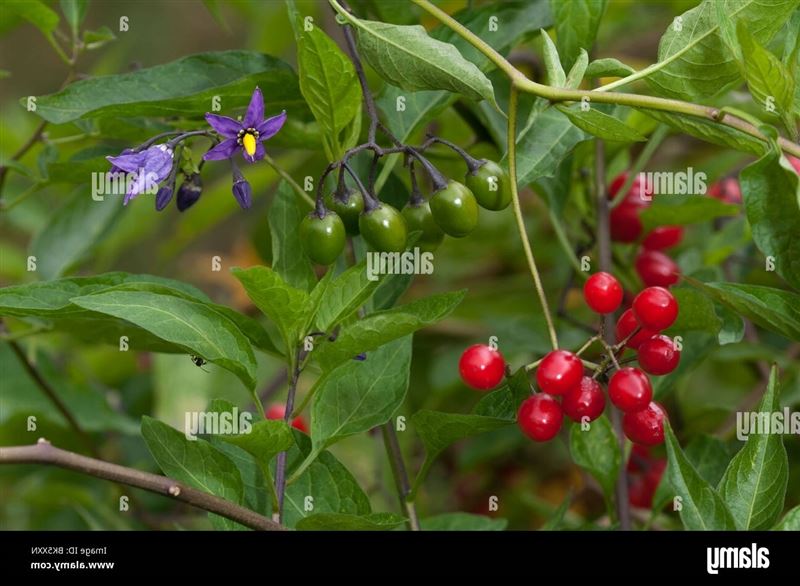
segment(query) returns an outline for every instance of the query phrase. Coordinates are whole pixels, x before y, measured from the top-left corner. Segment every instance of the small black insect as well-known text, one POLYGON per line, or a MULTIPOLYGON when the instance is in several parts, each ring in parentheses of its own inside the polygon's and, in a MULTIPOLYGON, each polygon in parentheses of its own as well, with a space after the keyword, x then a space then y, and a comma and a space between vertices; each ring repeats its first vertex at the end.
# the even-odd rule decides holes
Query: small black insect
POLYGON ((193 363, 198 367, 207 372, 209 372, 207 370, 202 368, 207 362, 205 359, 199 356, 195 355, 191 355, 190 357, 193 363))

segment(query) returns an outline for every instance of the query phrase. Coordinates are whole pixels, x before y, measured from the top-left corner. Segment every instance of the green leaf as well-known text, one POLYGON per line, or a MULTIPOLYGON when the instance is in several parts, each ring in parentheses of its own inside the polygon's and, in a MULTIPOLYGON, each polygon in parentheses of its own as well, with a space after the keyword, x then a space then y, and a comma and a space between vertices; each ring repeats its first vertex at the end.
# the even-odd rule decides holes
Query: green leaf
POLYGON ((542 112, 535 114, 535 119, 517 136, 517 156, 518 180, 520 185, 527 185, 540 178, 553 176, 558 169, 560 164, 572 151, 577 144, 587 138, 586 134, 576 126, 561 112, 557 108, 549 107, 542 112))
POLYGON ((260 420, 253 424, 250 432, 237 435, 221 435, 221 439, 239 447, 253 456, 256 461, 264 470, 268 470, 269 463, 278 453, 288 450, 294 443, 292 433, 287 423, 282 420, 260 420))
MULTIPOLYGON (((712 486, 717 486, 724 473, 730 459, 729 453, 723 442, 718 438, 707 435, 698 435, 691 440, 684 451, 686 458, 696 470, 700 477, 712 486)), ((675 491, 670 483, 668 474, 664 474, 653 498, 653 510, 661 510, 667 502, 671 501, 675 495, 675 491)))
MULTIPOLYGON (((691 101, 697 98, 707 98, 723 92, 741 80, 741 75, 734 57, 724 42, 720 32, 717 13, 717 0, 705 0, 698 6, 684 13, 672 22, 660 41, 658 55, 659 69, 650 74, 646 79, 657 92, 667 96, 691 101)), ((726 18, 745 22, 759 43, 766 44, 781 27, 798 4, 797 0, 726 0, 726 18)))
MULTIPOLYGON (((234 323, 206 304, 198 301, 144 291, 132 291, 116 290, 72 298, 71 302, 80 307, 126 320, 146 330, 162 340, 178 345, 188 353, 195 354, 232 372, 251 390, 256 386, 256 365, 251 344, 234 323)), ((136 348, 136 340, 130 338, 131 347, 136 348)))
POLYGON ((683 133, 691 135, 711 143, 760 156, 766 151, 765 143, 758 139, 749 135, 712 121, 691 116, 656 110, 646 109, 639 110, 650 117, 669 125, 683 133))
POLYGON ((606 7, 606 0, 549 0, 556 22, 556 41, 561 58, 566 67, 571 67, 579 57, 581 50, 589 51, 592 49, 600 22, 606 7))
MULTIPOLYGON (((369 515, 371 511, 369 499, 350 472, 328 451, 323 451, 298 477, 295 481, 287 486, 284 507, 284 524, 294 528, 302 518, 323 513, 338 513, 362 516, 369 515), (312 510, 306 509, 309 504, 312 510)), ((287 453, 287 471, 291 474, 303 463, 311 451, 311 440, 301 432, 294 430, 295 445, 287 453)))
POLYGON ((317 281, 310 261, 304 252, 298 228, 302 219, 302 215, 297 203, 297 199, 291 187, 285 180, 281 180, 279 184, 269 211, 269 223, 272 242, 272 267, 290 286, 306 291, 312 290, 317 281))
POLYGON ((111 198, 107 198, 103 201, 94 201, 83 189, 79 189, 65 204, 49 217, 47 222, 31 243, 31 254, 37 258, 37 270, 43 279, 51 280, 60 277, 89 253, 101 238, 105 235, 116 219, 120 216, 123 209, 118 202, 111 198))
POLYGON ((466 292, 462 291, 433 295, 389 310, 373 313, 350 325, 342 328, 334 342, 323 342, 313 351, 312 356, 323 371, 327 371, 363 352, 369 352, 391 341, 409 334, 442 320, 449 315, 464 298, 466 292))
POLYGON ((800 341, 800 294, 763 286, 720 282, 714 283, 704 283, 687 277, 688 282, 732 310, 762 327, 796 341, 800 341))
POLYGON ((384 345, 368 355, 366 361, 352 360, 341 365, 320 378, 311 391, 315 393, 311 416, 311 424, 314 450, 310 458, 314 457, 319 451, 348 436, 367 431, 387 422, 403 403, 408 388, 412 346, 412 336, 407 336, 384 345))
POLYGON ((736 530, 735 522, 725 503, 717 492, 707 481, 702 478, 694 467, 687 459, 676 439, 671 428, 667 423, 665 430, 668 461, 667 473, 671 483, 681 500, 681 508, 679 514, 686 530, 736 530))
POLYGON ((800 531, 800 504, 787 512, 783 518, 772 530, 789 531, 800 531))
MULTIPOLYGON (((641 211, 640 218, 643 225, 644 234, 658 226, 671 225, 685 225, 697 223, 704 223, 720 217, 731 217, 739 214, 740 207, 736 205, 726 204, 715 198, 695 194, 693 195, 670 195, 666 197, 654 197, 651 205, 641 211)), ((693 191, 690 184, 689 191, 693 191)))
POLYGON ((672 287, 671 289, 680 309, 678 317, 668 331, 678 334, 695 331, 699 331, 716 335, 722 326, 722 322, 716 313, 713 302, 699 291, 685 287, 672 287))
POLYGON ((793 138, 797 139, 797 129, 794 122, 793 105, 796 81, 789 71, 778 58, 762 46, 748 29, 744 22, 740 20, 737 24, 736 32, 742 51, 745 79, 753 97, 764 110, 780 116, 793 138))
POLYGON ((614 58, 602 58, 592 61, 588 66, 585 73, 585 77, 590 78, 613 77, 626 77, 636 72, 634 69, 628 65, 614 58))
POLYGON ((565 84, 567 88, 575 89, 579 87, 582 81, 588 65, 588 54, 582 48, 578 57, 567 75, 565 84))
POLYGON ((278 328, 283 339, 287 356, 291 356, 296 345, 305 332, 302 331, 311 310, 311 301, 309 295, 304 291, 288 285, 278 273, 266 267, 258 266, 246 269, 234 268, 231 272, 242 284, 253 303, 269 318, 273 321, 278 328))
POLYGON ((580 106, 557 106, 558 110, 566 115, 575 126, 593 135, 609 141, 620 142, 633 142, 648 140, 641 133, 612 116, 593 108, 584 111, 580 106))
POLYGON ((60 0, 61 9, 66 19, 69 24, 74 38, 78 38, 78 33, 80 26, 85 18, 89 4, 89 0, 60 0))
MULTIPOLYGON (((550 26, 552 19, 546 0, 522 0, 488 4, 472 10, 468 9, 455 14, 454 18, 502 54, 528 34, 550 26), (491 30, 492 22, 496 22, 499 30, 491 30)), ((407 140, 413 131, 458 98, 454 94, 444 91, 423 91, 410 93, 388 84, 377 100, 377 104, 384 114, 387 125, 401 140, 407 140), (403 110, 398 108, 398 97, 403 97, 403 110)), ((441 25, 431 32, 432 36, 440 41, 453 44, 463 56, 485 72, 493 69, 494 65, 488 58, 448 27, 441 25)))
MULTIPOLYGON (((788 481, 789 467, 787 454, 782 435, 768 428, 774 420, 773 415, 781 410, 779 398, 780 392, 777 370, 777 365, 772 365, 767 389, 757 409, 764 417, 757 417, 762 426, 766 419, 767 429, 756 430, 754 424, 754 418, 750 416, 749 434, 744 446, 731 461, 719 485, 719 490, 736 522, 737 528, 741 530, 761 530, 770 528, 783 510, 788 481), (768 433, 756 433, 756 431, 765 431, 768 433)), ((743 416, 749 417, 746 411, 743 416)), ((783 422, 788 426, 790 421, 783 422)))
POLYGON ((485 395, 474 407, 472 413, 476 415, 504 419, 515 422, 520 404, 531 395, 532 391, 528 373, 524 367, 520 367, 511 377, 506 379, 501 387, 485 395))
POLYGON ((381 281, 377 280, 370 280, 365 269, 365 262, 362 262, 348 269, 331 281, 325 294, 322 298, 315 317, 315 329, 327 333, 332 327, 351 315, 366 303, 381 281))
POLYGON ((542 29, 541 33, 543 53, 548 85, 558 87, 566 87, 566 76, 560 60, 557 48, 546 32, 542 29))
POLYGON ((412 426, 420 437, 425 449, 425 459, 414 482, 412 493, 416 493, 418 489, 438 455, 454 442, 470 437, 505 427, 513 423, 510 420, 483 416, 447 413, 428 410, 420 410, 411 417, 412 426))
POLYGON ((572 425, 569 442, 570 452, 575 463, 589 472, 600 484, 607 502, 613 502, 613 498, 617 476, 621 465, 621 455, 618 441, 610 422, 604 415, 588 424, 588 430, 583 430, 581 424, 572 425))
POLYGON ((446 513, 423 519, 420 522, 421 529, 427 531, 501 531, 505 529, 507 525, 507 519, 497 519, 481 515, 459 512, 453 513, 446 513))
POLYGON ((428 90, 445 90, 459 94, 476 101, 484 99, 494 104, 495 100, 491 82, 474 64, 464 58, 455 46, 430 37, 421 25, 403 26, 380 22, 359 19, 347 12, 336 8, 346 21, 357 30, 360 53, 382 78, 398 87, 409 91, 428 90))
POLYGON ((85 30, 83 33, 82 41, 87 50, 95 50, 116 39, 116 37, 112 31, 107 26, 103 26, 95 30, 85 30))
MULTIPOLYGON (((144 415, 141 426, 142 436, 151 454, 166 476, 208 493, 218 496, 236 504, 243 504, 244 492, 241 476, 234 463, 203 439, 189 440, 184 434, 157 420, 144 415)), ((211 521, 217 523, 222 529, 242 529, 240 525, 227 519, 210 514, 211 521)))
POLYGON ((340 50, 338 45, 318 26, 314 24, 307 30, 293 2, 289 2, 290 14, 297 46, 298 73, 300 89, 316 119, 325 133, 334 159, 340 158, 343 154, 339 138, 340 134, 361 112, 361 92, 355 69, 350 59, 340 50))
POLYGON ((41 31, 48 39, 52 39, 52 33, 58 26, 60 19, 57 13, 51 9, 44 3, 39 0, 7 0, 3 5, 4 9, 28 21, 41 31))
POLYGON ((796 289, 800 289, 800 242, 797 237, 800 231, 800 179, 778 152, 771 151, 742 170, 739 177, 746 214, 752 230, 753 240, 760 251, 773 260, 775 271, 796 289))
POLYGON ((393 513, 373 513, 362 516, 339 513, 317 513, 299 520, 296 525, 296 530, 307 531, 370 531, 391 530, 405 523, 406 519, 393 513))
POLYGON ((92 77, 72 83, 58 93, 38 97, 36 113, 47 121, 58 124, 89 117, 144 116, 185 116, 188 111, 198 113, 210 110, 213 97, 219 96, 227 114, 233 108, 248 105, 254 87, 259 86, 264 94, 266 113, 287 109, 291 113, 304 111, 305 104, 299 90, 296 76, 289 66, 281 60, 259 53, 244 51, 224 51, 195 54, 169 63, 124 74, 92 77))

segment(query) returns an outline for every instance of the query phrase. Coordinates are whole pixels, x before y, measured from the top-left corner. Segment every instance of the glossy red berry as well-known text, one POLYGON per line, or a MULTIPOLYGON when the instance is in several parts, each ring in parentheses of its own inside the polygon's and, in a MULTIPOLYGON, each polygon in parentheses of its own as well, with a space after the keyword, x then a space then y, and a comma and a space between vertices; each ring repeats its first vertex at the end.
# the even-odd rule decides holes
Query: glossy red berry
POLYGON ((673 295, 665 287, 647 287, 635 297, 632 306, 633 312, 639 324, 648 329, 661 331, 668 328, 674 323, 678 315, 678 304, 673 295))
POLYGON ((678 366, 680 358, 680 352, 676 349, 674 341, 670 337, 663 335, 657 335, 643 342, 638 349, 638 361, 641 368, 646 372, 653 375, 664 375, 670 373, 678 366))
POLYGON ((488 390, 494 388, 502 381, 505 371, 505 360, 499 351, 486 345, 476 344, 466 349, 461 356, 459 363, 459 370, 462 380, 469 386, 478 390, 488 390))
MULTIPOLYGON (((634 314, 632 309, 627 309, 620 317, 616 325, 616 338, 619 343, 625 339, 640 326, 634 314)), ((660 330, 653 330, 646 328, 641 328, 633 337, 628 340, 626 346, 637 350, 644 341, 658 334, 660 330)))
POLYGON ((520 406, 517 416, 517 423, 524 434, 536 441, 547 441, 553 438, 560 430, 563 420, 563 414, 561 406, 555 398, 545 393, 538 393, 525 400, 520 406))
POLYGON ((662 406, 654 402, 650 402, 645 409, 635 412, 626 413, 623 418, 623 430, 627 438, 635 443, 650 446, 661 444, 664 440, 664 421, 666 418, 666 413, 662 406))
POLYGON ((635 261, 635 268, 638 274, 646 286, 653 286, 668 287, 675 284, 679 279, 679 267, 669 256, 657 250, 645 250, 639 252, 635 261))
POLYGON ((739 183, 734 177, 727 177, 711 185, 708 190, 708 195, 729 204, 739 204, 743 201, 739 183))
POLYGON ((646 249, 655 250, 662 250, 670 248, 680 243, 683 237, 684 231, 683 226, 659 226, 650 231, 644 240, 642 244, 646 249))
POLYGON ((564 413, 574 421, 581 422, 585 416, 589 422, 598 418, 604 411, 606 399, 600 384, 596 380, 584 375, 579 385, 566 393, 562 399, 562 408, 564 413))
MULTIPOLYGON (((277 420, 283 420, 286 408, 282 405, 276 404, 269 407, 265 415, 266 419, 277 420)), ((307 434, 310 433, 307 424, 302 416, 298 416, 291 421, 291 426, 307 434)))
POLYGON ((594 311, 601 314, 612 313, 618 309, 623 299, 623 289, 615 277, 608 273, 604 272, 599 272, 590 276, 584 285, 584 298, 588 306, 594 311))
POLYGON ((640 207, 624 202, 611 210, 609 218, 610 224, 610 233, 611 237, 614 241, 626 243, 636 242, 642 234, 643 226, 639 217, 640 207))
MULTIPOLYGON (((632 205, 638 207, 644 207, 650 205, 652 198, 652 186, 647 182, 643 182, 640 175, 637 175, 632 182, 630 190, 626 193, 621 205, 626 204, 632 205)), ((616 176, 609 186, 607 197, 610 200, 616 199, 618 193, 628 178, 628 172, 623 172, 616 176)))
POLYGON ((632 447, 626 467, 627 472, 632 474, 637 473, 642 473, 648 470, 653 460, 651 456, 649 447, 635 444, 632 447))
POLYGON ((615 372, 609 382, 608 390, 610 399, 615 406, 626 413, 638 411, 647 407, 652 398, 652 388, 647 375, 638 368, 630 367, 623 367, 615 372))
POLYGON ((576 387, 580 384, 583 374, 583 366, 581 360, 571 352, 563 350, 554 350, 547 354, 542 360, 536 371, 536 378, 539 388, 545 393, 556 395, 562 395, 576 387))

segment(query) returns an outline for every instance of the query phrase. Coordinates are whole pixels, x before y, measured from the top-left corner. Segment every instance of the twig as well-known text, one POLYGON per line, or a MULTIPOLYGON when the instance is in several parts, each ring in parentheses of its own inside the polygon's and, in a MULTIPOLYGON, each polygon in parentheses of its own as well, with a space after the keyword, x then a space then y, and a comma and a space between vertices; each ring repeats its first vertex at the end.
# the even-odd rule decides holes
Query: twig
MULTIPOLYGON (((284 414, 284 421, 288 424, 292 416, 297 385, 301 371, 301 352, 299 348, 296 353, 292 366, 292 375, 290 380, 284 414)), ((276 488, 278 504, 278 517, 280 523, 283 519, 283 508, 286 484, 286 466, 287 452, 283 451, 278 454, 276 464, 276 488)))
POLYGON ((251 510, 211 494, 198 490, 167 477, 149 473, 88 457, 54 447, 46 440, 42 438, 35 445, 6 447, 0 448, 0 464, 45 464, 75 471, 99 478, 128 485, 173 498, 193 506, 220 515, 255 530, 284 530, 281 525, 251 510))
POLYGON ((408 526, 413 531, 420 531, 420 526, 414 502, 408 498, 411 492, 410 483, 399 444, 397 435, 391 420, 382 426, 382 431, 383 439, 396 485, 401 507, 403 508, 408 516, 408 526))

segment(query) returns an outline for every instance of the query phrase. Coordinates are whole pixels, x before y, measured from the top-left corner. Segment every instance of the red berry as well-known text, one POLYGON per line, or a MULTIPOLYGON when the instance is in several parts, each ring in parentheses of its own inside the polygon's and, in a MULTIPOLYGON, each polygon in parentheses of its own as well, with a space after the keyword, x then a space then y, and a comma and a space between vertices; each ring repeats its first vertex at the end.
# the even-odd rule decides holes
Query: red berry
POLYGON ((800 174, 800 158, 799 158, 792 156, 788 156, 788 159, 790 163, 797 173, 800 174))
MULTIPOLYGON (((276 404, 269 407, 265 415, 267 419, 276 420, 281 420, 284 418, 285 410, 285 406, 276 404)), ((308 427, 302 416, 298 416, 291 422, 291 426, 307 434, 309 433, 308 427)))
POLYGON ((630 367, 623 367, 615 372, 611 378, 608 385, 609 397, 613 404, 626 413, 638 411, 647 407, 652 398, 652 388, 647 375, 638 368, 630 367))
POLYGON ((641 235, 643 228, 642 223, 639 217, 640 207, 624 201, 619 205, 611 210, 609 218, 610 224, 610 234, 612 239, 617 242, 630 243, 637 241, 641 235))
POLYGON ((680 243, 683 237, 684 229, 680 226, 660 226, 655 228, 647 235, 642 244, 646 249, 655 250, 661 250, 673 247, 680 243))
POLYGON ((635 263, 635 269, 646 286, 653 286, 668 287, 676 283, 679 278, 679 267, 669 256, 657 250, 641 250, 637 256, 635 263))
POLYGON ((598 272, 589 277, 584 286, 583 292, 586 303, 593 311, 602 314, 612 313, 618 309, 623 299, 623 290, 617 279, 610 274, 605 272, 598 272))
POLYGON ((459 369, 462 380, 469 386, 477 390, 488 390, 494 388, 502 381, 505 370, 505 361, 501 353, 497 350, 485 345, 475 344, 464 351, 459 362, 459 369))
MULTIPOLYGON (((632 182, 630 190, 625 194, 622 203, 640 207, 644 207, 650 204, 652 196, 652 186, 648 183, 643 183, 640 175, 637 175, 632 182)), ((616 176, 610 185, 608 191, 608 199, 611 200, 615 199, 619 191, 627 180, 628 176, 628 172, 623 172, 616 176)))
POLYGON ((579 385, 566 393, 562 399, 562 408, 564 413, 574 421, 581 422, 586 416, 590 422, 596 419, 603 413, 605 406, 605 396, 599 383, 595 380, 587 376, 583 376, 579 385))
POLYGON ((742 198, 740 186, 737 180, 732 177, 727 177, 711 185, 708 190, 708 195, 729 204, 739 204, 742 202, 742 198))
POLYGON ((562 395, 580 384, 583 374, 583 366, 581 360, 572 353, 564 350, 554 350, 547 354, 542 360, 536 372, 536 379, 541 391, 554 395, 562 395))
POLYGON ((638 475, 631 479, 628 489, 629 502, 634 507, 648 509, 652 507, 652 502, 655 491, 649 488, 644 477, 638 475))
POLYGON ((645 409, 635 412, 626 413, 623 418, 623 430, 625 434, 632 442, 648 446, 658 445, 664 442, 664 421, 666 414, 662 406, 654 402, 650 402, 645 409))
MULTIPOLYGON (((616 338, 619 343, 625 339, 635 330, 640 327, 632 309, 627 309, 620 317, 616 325, 616 338)), ((653 330, 646 328, 641 328, 633 337, 628 340, 626 346, 637 350, 644 341, 658 334, 660 330, 653 330)))
POLYGON ((654 461, 650 467, 645 473, 644 477, 645 483, 653 492, 655 492, 661 480, 667 464, 667 460, 662 458, 654 461))
POLYGON ((626 469, 630 473, 635 473, 644 472, 649 469, 652 460, 649 447, 635 444, 632 447, 626 469))
POLYGON ((631 307, 637 320, 643 327, 654 330, 664 330, 671 326, 678 317, 678 304, 673 295, 666 288, 656 286, 646 288, 636 296, 631 307))
POLYGON ((680 353, 676 348, 672 339, 664 335, 657 335, 643 342, 638 349, 638 360, 639 364, 644 371, 653 375, 664 375, 673 371, 678 365, 680 358, 680 353))
POLYGON ((556 399, 550 395, 543 393, 538 393, 525 400, 520 406, 517 418, 518 425, 527 436, 536 441, 547 441, 553 438, 560 430, 563 419, 562 408, 556 399))

